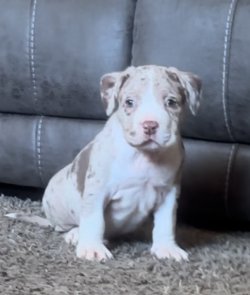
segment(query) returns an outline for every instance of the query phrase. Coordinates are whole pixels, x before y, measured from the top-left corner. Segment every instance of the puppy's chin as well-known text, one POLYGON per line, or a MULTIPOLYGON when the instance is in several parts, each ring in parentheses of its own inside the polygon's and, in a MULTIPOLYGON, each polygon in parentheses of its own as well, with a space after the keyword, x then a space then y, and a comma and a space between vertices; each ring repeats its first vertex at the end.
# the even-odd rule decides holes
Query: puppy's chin
POLYGON ((148 152, 153 151, 151 152, 156 151, 163 149, 162 148, 162 146, 158 143, 157 142, 150 139, 139 143, 132 142, 128 142, 131 146, 139 150, 147 152, 148 150, 148 152))
POLYGON ((143 151, 156 151, 162 148, 158 143, 152 140, 149 140, 145 142, 138 146, 137 148, 143 151))

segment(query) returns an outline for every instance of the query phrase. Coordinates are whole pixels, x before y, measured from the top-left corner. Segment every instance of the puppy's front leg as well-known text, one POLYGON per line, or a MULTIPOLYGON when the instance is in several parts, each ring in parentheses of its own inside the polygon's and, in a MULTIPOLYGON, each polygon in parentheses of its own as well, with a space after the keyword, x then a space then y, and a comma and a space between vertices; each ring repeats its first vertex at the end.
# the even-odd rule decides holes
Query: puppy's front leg
POLYGON ((78 257, 83 258, 89 260, 97 260, 99 261, 108 259, 113 257, 109 250, 104 246, 103 241, 105 228, 104 213, 104 197, 100 195, 88 194, 86 195, 84 194, 82 202, 81 211, 80 223, 79 230, 79 239, 76 251, 78 257))
POLYGON ((168 193, 163 202, 155 212, 154 215, 153 243, 151 250, 151 253, 156 255, 159 259, 168 258, 173 258, 179 261, 182 259, 188 260, 188 254, 177 245, 175 241, 175 228, 176 220, 177 198, 179 193, 179 189, 177 187, 173 187, 169 193, 168 193))

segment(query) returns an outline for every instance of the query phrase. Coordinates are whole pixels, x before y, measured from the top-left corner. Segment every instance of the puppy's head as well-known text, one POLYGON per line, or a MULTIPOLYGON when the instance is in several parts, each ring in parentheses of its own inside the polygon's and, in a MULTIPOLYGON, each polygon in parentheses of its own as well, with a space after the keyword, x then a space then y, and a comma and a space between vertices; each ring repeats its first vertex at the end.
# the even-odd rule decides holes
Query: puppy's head
POLYGON ((117 72, 104 75, 101 79, 101 97, 106 110, 107 115, 109 116, 116 111, 122 127, 126 141, 132 146, 145 150, 151 150, 163 148, 173 143, 179 135, 179 124, 186 100, 192 113, 195 115, 200 105, 201 87, 201 80, 196 76, 190 73, 180 71, 174 67, 169 68, 151 65, 153 66, 130 67, 122 72, 117 72))

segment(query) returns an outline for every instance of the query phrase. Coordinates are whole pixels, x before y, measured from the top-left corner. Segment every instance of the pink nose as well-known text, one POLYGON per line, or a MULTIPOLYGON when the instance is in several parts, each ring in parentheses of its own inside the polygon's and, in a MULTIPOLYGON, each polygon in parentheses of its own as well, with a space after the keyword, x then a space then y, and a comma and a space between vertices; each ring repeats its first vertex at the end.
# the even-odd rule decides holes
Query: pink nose
POLYGON ((145 123, 144 121, 142 125, 143 127, 144 133, 148 135, 151 135, 156 133, 157 129, 159 126, 159 124, 155 121, 145 121, 145 123))

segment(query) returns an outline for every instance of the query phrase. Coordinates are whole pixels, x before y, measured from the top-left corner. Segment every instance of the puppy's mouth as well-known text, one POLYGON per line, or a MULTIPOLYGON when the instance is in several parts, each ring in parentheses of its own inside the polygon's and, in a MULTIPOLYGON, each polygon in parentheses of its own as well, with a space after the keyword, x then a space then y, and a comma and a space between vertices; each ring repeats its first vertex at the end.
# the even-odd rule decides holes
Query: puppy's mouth
POLYGON ((164 146, 170 139, 171 138, 171 134, 169 133, 170 134, 165 134, 165 135, 159 138, 158 139, 156 134, 154 135, 148 135, 142 143, 141 145, 144 146, 149 145, 153 143, 154 143, 160 146, 164 146))
POLYGON ((160 146, 156 141, 150 138, 148 139, 143 141, 139 143, 134 143, 130 142, 129 144, 132 146, 136 148, 140 148, 149 147, 151 145, 156 145, 160 146))
POLYGON ((151 137, 151 136, 149 137, 140 143, 136 144, 133 144, 131 145, 137 148, 146 149, 158 149, 163 148, 170 139, 170 135, 168 138, 164 138, 163 140, 159 141, 154 138, 156 137, 151 137))
POLYGON ((170 140, 171 136, 171 134, 169 133, 162 136, 160 136, 160 139, 156 134, 152 135, 146 135, 142 140, 138 142, 134 142, 130 141, 129 144, 134 147, 136 148, 147 149, 159 149, 165 147, 170 140))
POLYGON ((162 146, 160 144, 153 140, 149 139, 149 140, 143 142, 139 144, 133 145, 132 146, 140 150, 149 151, 154 151, 154 150, 156 151, 162 148, 162 146))
POLYGON ((146 140, 139 145, 139 146, 143 147, 154 144, 159 145, 159 143, 154 140, 155 139, 150 138, 146 140))

